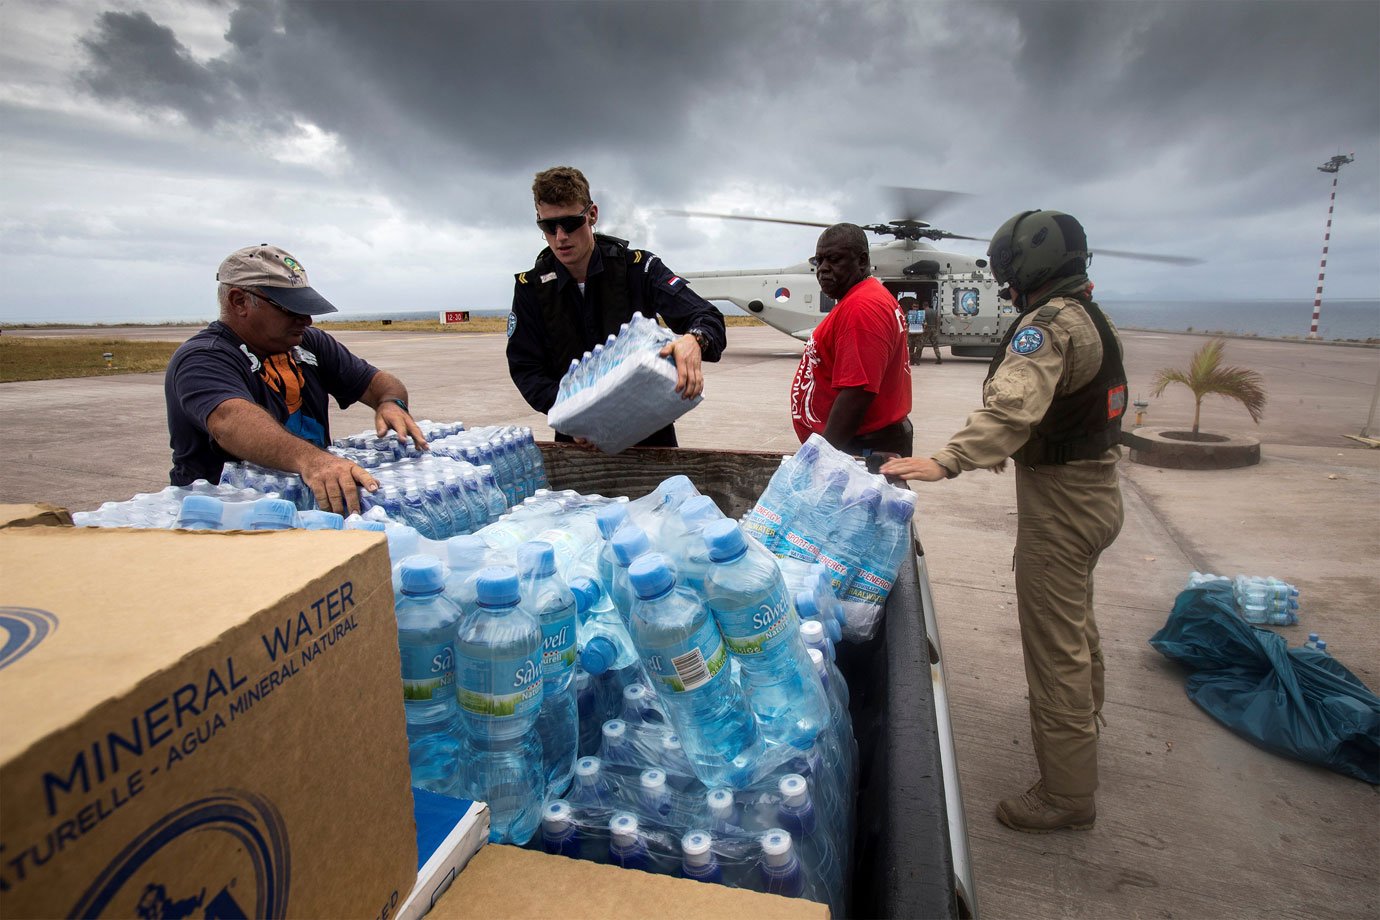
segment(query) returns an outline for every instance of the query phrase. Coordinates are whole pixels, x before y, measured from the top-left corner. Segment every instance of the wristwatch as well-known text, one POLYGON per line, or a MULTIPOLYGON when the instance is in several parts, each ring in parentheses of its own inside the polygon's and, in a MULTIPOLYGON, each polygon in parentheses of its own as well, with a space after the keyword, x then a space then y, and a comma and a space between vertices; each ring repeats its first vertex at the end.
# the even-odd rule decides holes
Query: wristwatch
POLYGON ((688 334, 692 335, 696 340, 702 353, 706 351, 708 340, 707 336, 703 329, 697 327, 691 329, 688 334))

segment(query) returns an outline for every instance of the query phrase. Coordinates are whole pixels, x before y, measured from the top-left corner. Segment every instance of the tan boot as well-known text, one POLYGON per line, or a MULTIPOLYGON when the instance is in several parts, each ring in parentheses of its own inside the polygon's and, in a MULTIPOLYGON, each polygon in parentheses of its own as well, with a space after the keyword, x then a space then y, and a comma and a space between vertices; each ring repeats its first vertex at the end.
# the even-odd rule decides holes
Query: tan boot
POLYGON ((1015 830, 1028 833, 1040 834, 1063 830, 1089 830, 1095 825, 1095 805, 1091 796, 1086 797, 1086 805, 1079 799, 1053 796, 1045 791, 1042 779, 1021 795, 1004 800, 997 806, 996 815, 1003 824, 1015 830))

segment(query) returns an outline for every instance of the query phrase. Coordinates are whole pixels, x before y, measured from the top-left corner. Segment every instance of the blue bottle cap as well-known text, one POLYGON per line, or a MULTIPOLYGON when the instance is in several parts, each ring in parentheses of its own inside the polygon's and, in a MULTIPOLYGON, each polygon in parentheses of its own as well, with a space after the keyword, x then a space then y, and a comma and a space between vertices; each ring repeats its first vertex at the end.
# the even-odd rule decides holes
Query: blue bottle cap
POLYGON ((476 596, 478 603, 491 607, 515 605, 519 598, 518 572, 507 566, 492 566, 481 570, 476 580, 476 596))
POLYGON ((610 541, 616 558, 621 565, 628 566, 641 555, 649 550, 650 544, 646 533, 639 527, 630 523, 626 526, 619 528, 610 541))
POLYGON ((350 529, 374 532, 386 532, 386 522, 364 519, 360 519, 355 521, 350 529))
POLYGON ((746 542, 735 520, 722 519, 706 524, 701 533, 708 550, 710 561, 719 562, 731 561, 745 553, 747 548, 746 542))
POLYGON ((548 577, 556 573, 554 547, 545 541, 529 541, 522 544, 518 549, 517 557, 520 573, 526 577, 548 577))
POLYGON ((621 502, 605 504, 596 513, 596 520, 601 534, 606 540, 611 538, 623 522, 627 520, 628 514, 626 504, 621 502))
POLYGON ((669 590, 674 584, 674 575, 666 557, 659 553, 646 553, 632 562, 628 570, 630 584, 639 598, 646 599, 658 596, 669 590))
POLYGON ((809 591, 801 591, 796 593, 794 600, 798 615, 802 620, 816 617, 819 613, 815 598, 813 592, 809 591))
POLYGON ((185 526, 189 524, 207 524, 220 525, 223 519, 224 506, 220 500, 212 496, 195 494, 186 496, 182 501, 178 521, 178 526, 185 526))
POLYGON ((344 530, 344 520, 342 516, 336 513, 319 510, 301 511, 299 517, 304 528, 310 530, 344 530))
POLYGON ((431 555, 413 555, 402 560, 399 567, 402 592, 407 595, 426 595, 440 593, 444 587, 444 569, 440 560, 431 555))
POLYGON ((462 568, 472 568, 476 563, 481 563, 488 549, 487 544, 479 537, 472 534, 454 536, 446 540, 447 556, 450 566, 462 568))
POLYGON ((602 590, 597 582, 586 576, 576 576, 569 581, 568 585, 575 597, 576 601, 578 614, 583 614, 598 603, 602 590))
POLYGON ((579 653, 579 664, 589 675, 598 676, 604 674, 613 664, 617 656, 617 649, 609 639, 603 636, 597 636, 590 639, 579 653))
POLYGON ((909 522, 913 516, 918 500, 916 493, 908 491, 904 492, 899 491, 890 495, 884 505, 884 513, 894 520, 909 522))
POLYGON ((291 502, 281 499, 264 498, 254 503, 250 521, 250 528, 255 530, 266 529, 286 529, 294 527, 296 518, 296 508, 291 502))
POLYGON ((796 460, 808 464, 814 463, 818 457, 819 451, 817 445, 808 439, 798 450, 796 456, 796 460))

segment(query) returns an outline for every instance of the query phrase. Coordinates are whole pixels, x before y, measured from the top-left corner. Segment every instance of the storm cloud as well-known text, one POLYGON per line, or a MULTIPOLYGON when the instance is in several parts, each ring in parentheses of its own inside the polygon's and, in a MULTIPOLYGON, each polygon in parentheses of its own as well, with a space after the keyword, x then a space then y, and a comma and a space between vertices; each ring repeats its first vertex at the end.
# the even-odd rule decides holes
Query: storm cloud
POLYGON ((42 259, 50 285, 8 285, 0 319, 25 318, 37 304, 74 306, 106 291, 104 308, 185 316, 204 309, 206 276, 226 250, 263 238, 286 245, 311 265, 314 279, 348 310, 500 308, 538 247, 528 189, 535 170, 565 162, 589 174, 608 229, 656 249, 680 271, 796 262, 813 244, 813 230, 659 216, 662 207, 823 220, 886 221, 904 210, 887 185, 963 190, 973 195, 929 218, 956 232, 983 236, 1018 208, 1056 207, 1079 215, 1095 246, 1204 255, 1209 265, 1189 270, 1109 260, 1097 264, 1099 290, 1133 296, 1311 296, 1330 180, 1314 168, 1336 152, 1357 152, 1343 173, 1328 290, 1336 296, 1374 296, 1380 289, 1380 3, 766 3, 434 3, 42 4, 6 4, 2 16, 16 40, 1 56, 6 250, 42 259), (162 304, 125 294, 156 270, 173 280, 162 304))

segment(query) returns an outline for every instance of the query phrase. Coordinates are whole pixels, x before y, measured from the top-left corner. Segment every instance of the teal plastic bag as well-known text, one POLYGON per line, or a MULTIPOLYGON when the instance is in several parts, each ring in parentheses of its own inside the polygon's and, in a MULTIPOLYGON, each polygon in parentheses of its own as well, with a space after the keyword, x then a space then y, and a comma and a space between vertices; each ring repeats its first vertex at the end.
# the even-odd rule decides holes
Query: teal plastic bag
POLYGON ((1326 653, 1301 647, 1291 648, 1280 635, 1248 624, 1237 615, 1230 585, 1209 583, 1180 592, 1165 626, 1148 641, 1156 650, 1193 671, 1185 685, 1189 698, 1229 729, 1270 751, 1326 767, 1373 784, 1380 783, 1380 700, 1348 669, 1326 653))

